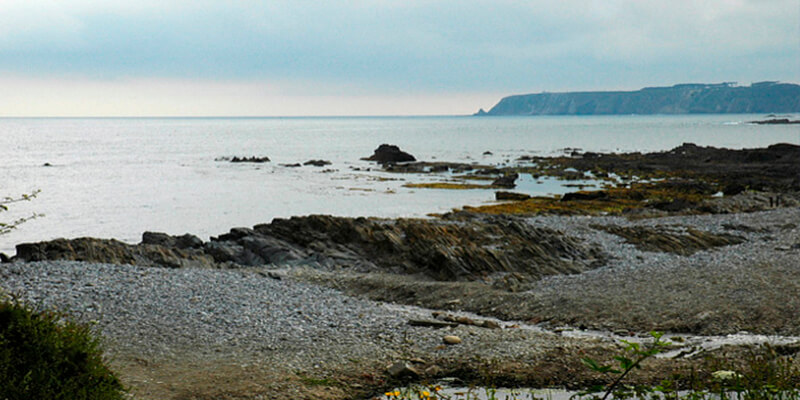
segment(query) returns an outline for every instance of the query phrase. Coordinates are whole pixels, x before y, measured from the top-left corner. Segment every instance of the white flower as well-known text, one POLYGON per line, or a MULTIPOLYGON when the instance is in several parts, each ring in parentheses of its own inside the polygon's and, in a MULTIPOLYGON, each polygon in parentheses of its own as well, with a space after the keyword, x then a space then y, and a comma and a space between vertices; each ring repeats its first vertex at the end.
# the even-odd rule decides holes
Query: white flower
POLYGON ((713 378, 717 380, 723 381, 735 379, 738 379, 742 377, 741 375, 734 371, 726 370, 720 370, 712 373, 713 378))

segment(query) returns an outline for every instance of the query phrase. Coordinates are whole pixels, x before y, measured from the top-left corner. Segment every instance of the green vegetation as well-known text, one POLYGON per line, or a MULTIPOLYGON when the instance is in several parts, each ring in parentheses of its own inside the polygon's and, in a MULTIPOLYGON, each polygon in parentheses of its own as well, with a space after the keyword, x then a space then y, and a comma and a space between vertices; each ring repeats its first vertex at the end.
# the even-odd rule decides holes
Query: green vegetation
POLYGON ((88 326, 72 322, 60 313, 32 309, 15 299, 2 299, 0 303, 0 384, 0 399, 14 400, 19 399, 58 399, 67 400, 78 399, 107 400, 124 398, 123 386, 116 376, 105 366, 98 341, 93 337, 88 326))
MULTIPOLYGON (((8 211, 8 205, 14 203, 22 201, 30 201, 38 195, 40 191, 37 190, 30 194, 24 194, 17 197, 5 197, 0 200, 0 212, 8 211)), ((4 222, 0 221, 0 236, 8 233, 23 223, 31 219, 41 216, 40 214, 33 214, 33 215, 8 222, 4 222)))
MULTIPOLYGON (((765 345, 750 349, 749 357, 735 365, 725 359, 706 359, 701 369, 692 368, 691 373, 686 376, 675 375, 655 385, 629 385, 624 381, 647 360, 667 349, 672 344, 662 339, 663 333, 651 332, 652 341, 644 344, 622 340, 623 350, 613 357, 613 362, 605 364, 588 357, 582 359, 584 365, 604 378, 608 383, 595 385, 572 395, 570 400, 607 400, 612 398, 619 400, 639 399, 648 400, 800 400, 800 369, 791 356, 798 350, 793 346, 776 347, 765 345)), ((553 392, 515 389, 473 388, 460 390, 444 389, 440 386, 422 385, 414 385, 383 393, 381 399, 400 400, 552 400, 553 392)))
POLYGON ((638 343, 622 340, 621 342, 625 344, 624 352, 614 357, 614 360, 618 362, 618 367, 613 365, 601 365, 591 358, 585 358, 581 360, 592 370, 608 376, 613 375, 618 376, 607 386, 598 385, 591 387, 585 391, 578 394, 579 397, 590 395, 592 399, 599 399, 606 400, 612 393, 617 400, 621 398, 642 397, 653 389, 646 387, 639 387, 621 386, 622 381, 633 370, 639 368, 643 361, 659 353, 671 343, 661 340, 663 334, 659 332, 651 332, 650 334, 654 339, 652 343, 644 346, 638 343), (599 397, 598 393, 604 393, 603 396, 599 397))

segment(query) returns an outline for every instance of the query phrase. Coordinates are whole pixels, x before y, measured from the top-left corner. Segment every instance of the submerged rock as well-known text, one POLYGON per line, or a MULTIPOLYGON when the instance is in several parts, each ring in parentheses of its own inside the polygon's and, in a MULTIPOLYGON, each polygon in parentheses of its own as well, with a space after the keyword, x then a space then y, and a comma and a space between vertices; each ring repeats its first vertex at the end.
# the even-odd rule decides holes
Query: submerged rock
POLYGON ((313 159, 307 161, 302 164, 305 166, 312 166, 321 167, 333 164, 329 161, 325 160, 319 160, 313 159))

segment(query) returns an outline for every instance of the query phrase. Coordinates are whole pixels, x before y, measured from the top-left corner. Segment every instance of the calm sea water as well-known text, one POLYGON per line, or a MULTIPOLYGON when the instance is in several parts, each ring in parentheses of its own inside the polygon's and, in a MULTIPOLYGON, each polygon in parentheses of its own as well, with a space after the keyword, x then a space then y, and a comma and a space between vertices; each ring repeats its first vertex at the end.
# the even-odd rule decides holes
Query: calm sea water
MULTIPOLYGON (((500 163, 525 155, 554 155, 567 148, 606 152, 667 150, 686 142, 732 148, 758 147, 780 142, 800 144, 800 129, 796 126, 755 126, 744 122, 765 118, 761 115, 709 115, 695 116, 511 117, 485 118, 463 117, 366 118, 46 119, 0 119, 0 138, 4 152, 0 168, 0 197, 41 190, 40 196, 31 202, 15 204, 9 212, 0 213, 0 222, 37 212, 46 215, 25 224, 9 235, 0 236, 0 251, 12 254, 15 243, 66 237, 95 236, 137 243, 145 230, 163 231, 172 234, 193 233, 205 239, 236 226, 250 226, 280 217, 318 213, 351 216, 421 216, 467 205, 478 205, 493 201, 492 190, 454 191, 407 189, 402 184, 429 178, 384 174, 359 158, 368 156, 382 143, 396 144, 421 160, 500 163), (226 156, 269 156, 273 162, 258 165, 232 164, 214 160, 226 156), (312 158, 332 161, 329 167, 285 168, 278 164, 301 163, 312 158)), ((525 184, 523 190, 537 194, 564 192, 556 183, 537 185, 525 184)))

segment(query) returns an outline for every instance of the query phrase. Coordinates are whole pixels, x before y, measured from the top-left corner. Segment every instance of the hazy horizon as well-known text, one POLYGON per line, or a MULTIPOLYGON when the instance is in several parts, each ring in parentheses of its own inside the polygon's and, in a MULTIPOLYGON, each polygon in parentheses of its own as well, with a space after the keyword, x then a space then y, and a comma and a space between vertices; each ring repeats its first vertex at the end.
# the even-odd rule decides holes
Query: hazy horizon
POLYGON ((8 0, 0 4, 0 117, 140 117, 455 116, 472 114, 480 108, 489 109, 505 96, 525 93, 637 89, 686 83, 738 82, 744 86, 761 81, 800 82, 800 4, 793 0, 674 2, 620 0, 607 2, 589 1, 541 2, 479 1, 275 2, 156 1, 147 0, 100 3, 84 0, 55 2, 8 0))

